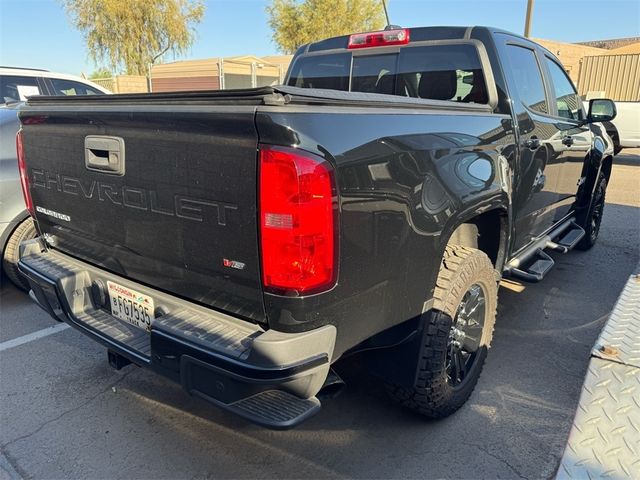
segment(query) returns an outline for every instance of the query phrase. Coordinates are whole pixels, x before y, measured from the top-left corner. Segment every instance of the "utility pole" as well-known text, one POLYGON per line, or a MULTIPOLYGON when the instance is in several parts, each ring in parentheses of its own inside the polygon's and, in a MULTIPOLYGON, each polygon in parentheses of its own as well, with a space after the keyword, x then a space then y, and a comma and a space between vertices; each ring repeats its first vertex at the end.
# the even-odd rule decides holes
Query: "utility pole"
POLYGON ((531 29, 531 22, 534 3, 534 0, 528 0, 527 7, 525 25, 524 32, 524 36, 528 38, 530 37, 531 29))
POLYGON ((152 82, 152 63, 148 63, 147 74, 147 93, 151 93, 153 91, 152 82))

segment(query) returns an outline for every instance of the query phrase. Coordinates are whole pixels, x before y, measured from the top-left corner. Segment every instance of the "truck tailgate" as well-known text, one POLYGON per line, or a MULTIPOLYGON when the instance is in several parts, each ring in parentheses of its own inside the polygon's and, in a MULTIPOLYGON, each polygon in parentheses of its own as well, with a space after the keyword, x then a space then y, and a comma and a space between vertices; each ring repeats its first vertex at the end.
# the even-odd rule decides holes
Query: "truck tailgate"
POLYGON ((126 105, 105 98, 81 104, 60 100, 30 105, 21 114, 26 162, 37 221, 50 246, 87 262, 158 289, 255 321, 265 321, 259 269, 256 204, 257 186, 257 134, 254 121, 256 106, 207 103, 178 105, 156 99, 126 105))

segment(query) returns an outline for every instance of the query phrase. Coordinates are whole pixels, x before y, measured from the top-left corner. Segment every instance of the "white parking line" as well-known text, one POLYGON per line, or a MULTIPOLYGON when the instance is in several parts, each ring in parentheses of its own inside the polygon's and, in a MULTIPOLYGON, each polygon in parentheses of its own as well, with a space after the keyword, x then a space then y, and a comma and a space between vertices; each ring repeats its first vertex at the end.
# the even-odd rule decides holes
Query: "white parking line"
POLYGON ((41 330, 28 334, 0 343, 0 352, 11 348, 19 346, 24 344, 59 332, 68 329, 69 325, 65 323, 60 323, 41 330))

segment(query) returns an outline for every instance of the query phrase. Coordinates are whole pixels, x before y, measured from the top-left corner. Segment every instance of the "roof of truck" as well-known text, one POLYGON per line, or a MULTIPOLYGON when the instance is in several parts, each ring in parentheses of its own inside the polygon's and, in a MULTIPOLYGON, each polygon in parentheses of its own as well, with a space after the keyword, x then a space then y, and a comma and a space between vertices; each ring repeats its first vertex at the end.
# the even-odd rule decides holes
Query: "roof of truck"
MULTIPOLYGON (((503 33, 526 40, 533 41, 519 35, 499 28, 487 26, 437 26, 415 27, 406 27, 393 25, 391 28, 408 28, 411 32, 411 41, 431 41, 461 39, 470 37, 472 31, 477 29, 481 30, 485 30, 491 33, 503 33)), ((296 54, 325 50, 347 48, 350 35, 342 35, 303 45, 298 50, 296 54)))

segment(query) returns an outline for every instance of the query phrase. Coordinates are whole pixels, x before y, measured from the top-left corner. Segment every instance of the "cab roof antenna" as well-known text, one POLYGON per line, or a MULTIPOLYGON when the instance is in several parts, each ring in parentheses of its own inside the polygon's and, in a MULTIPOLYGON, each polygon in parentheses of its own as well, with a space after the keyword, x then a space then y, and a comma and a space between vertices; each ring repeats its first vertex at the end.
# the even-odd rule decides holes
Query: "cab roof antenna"
POLYGON ((381 0, 385 15, 386 21, 385 31, 386 30, 391 30, 397 28, 396 26, 391 25, 386 4, 386 0, 381 0))

